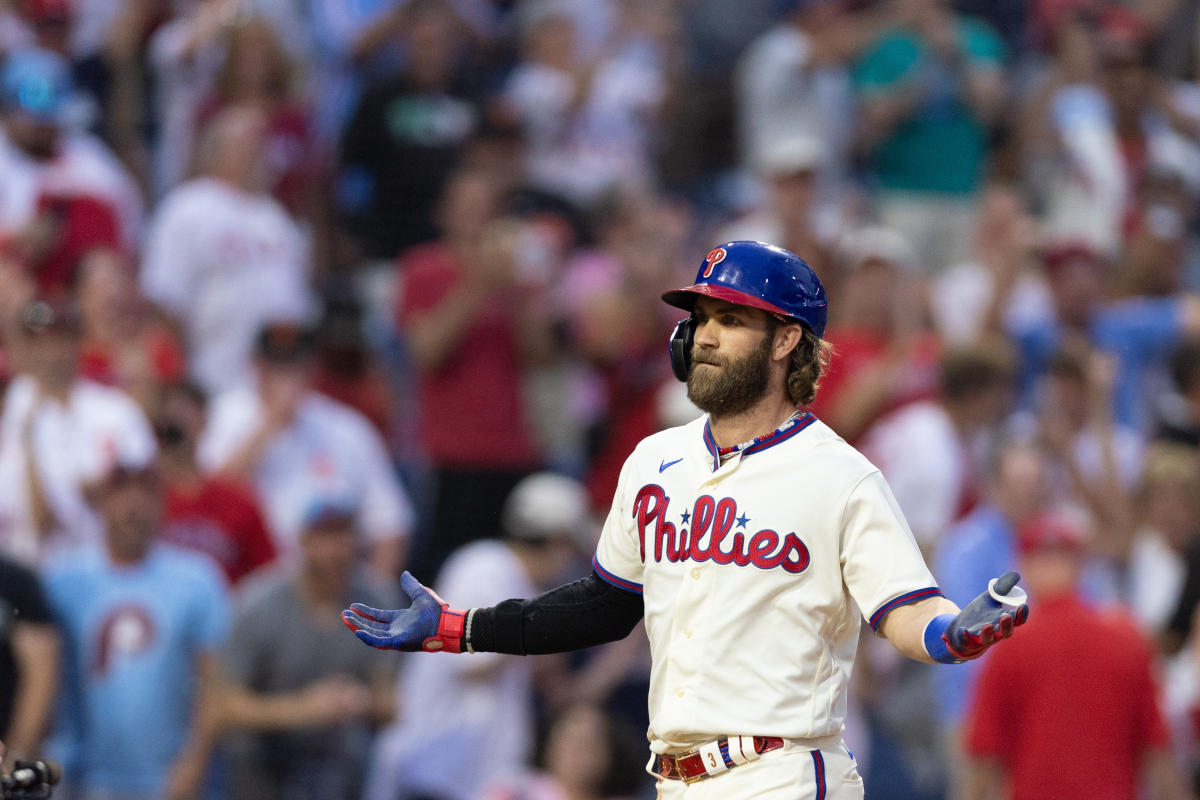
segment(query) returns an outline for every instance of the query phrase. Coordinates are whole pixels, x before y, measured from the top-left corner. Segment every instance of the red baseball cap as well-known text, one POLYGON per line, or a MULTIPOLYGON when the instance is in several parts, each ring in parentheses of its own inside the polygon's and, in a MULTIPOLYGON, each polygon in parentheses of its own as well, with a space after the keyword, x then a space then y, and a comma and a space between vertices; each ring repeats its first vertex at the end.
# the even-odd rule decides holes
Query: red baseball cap
POLYGON ((1088 538, 1088 531, 1081 521, 1061 511, 1047 511, 1036 515, 1020 525, 1017 531, 1018 546, 1022 553, 1049 550, 1065 551, 1080 554, 1085 550, 1088 538))

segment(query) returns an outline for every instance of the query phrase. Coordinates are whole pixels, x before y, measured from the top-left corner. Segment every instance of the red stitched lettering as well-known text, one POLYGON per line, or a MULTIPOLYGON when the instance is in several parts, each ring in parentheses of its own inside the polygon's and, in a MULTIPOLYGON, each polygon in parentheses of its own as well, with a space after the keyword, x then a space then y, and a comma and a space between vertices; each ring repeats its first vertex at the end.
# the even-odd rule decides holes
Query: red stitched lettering
MULTIPOLYGON (((647 525, 654 522, 655 560, 661 562, 663 553, 663 539, 666 532, 665 528, 669 528, 673 540, 674 526, 666 522, 666 513, 669 502, 662 487, 655 485, 645 485, 638 493, 635 499, 633 514, 637 522, 640 545, 641 560, 645 564, 646 556, 645 538, 647 525)), ((673 541, 668 541, 668 549, 673 550, 673 541)))
POLYGON ((781 553, 783 569, 790 573, 795 574, 803 572, 808 566, 810 562, 810 554, 808 549, 800 538, 794 533, 789 533, 785 539, 783 549, 781 553))
POLYGON ((714 509, 715 503, 711 496, 705 495, 697 499, 693 512, 692 520, 691 539, 689 554, 692 560, 699 562, 709 559, 709 554, 700 547, 700 540, 708 532, 715 515, 714 509))
POLYGON ((807 569, 811 561, 810 552, 799 535, 793 532, 783 537, 773 529, 764 529, 752 534, 732 530, 738 520, 738 508, 734 498, 723 498, 719 501, 707 494, 697 498, 690 517, 692 528, 678 528, 667 519, 670 500, 661 486, 650 484, 642 487, 636 496, 632 515, 636 521, 643 564, 646 558, 646 538, 648 533, 654 537, 654 559, 659 562, 665 560, 674 563, 690 559, 697 562, 712 560, 719 565, 755 566, 762 569, 781 567, 788 573, 799 574, 807 569), (728 549, 721 548, 726 541, 730 544, 728 549))
MULTIPOLYGON (((728 564, 733 562, 733 553, 725 553, 720 548, 721 543, 731 530, 736 516, 736 504, 731 498, 725 498, 718 503, 713 527, 713 531, 708 549, 708 554, 717 564, 728 564)), ((735 536, 734 544, 740 549, 741 545, 735 536)))
POLYGON ((780 558, 778 554, 770 555, 779 546, 779 536, 774 530, 764 529, 753 535, 748 543, 749 559, 756 567, 768 569, 778 566, 780 558))

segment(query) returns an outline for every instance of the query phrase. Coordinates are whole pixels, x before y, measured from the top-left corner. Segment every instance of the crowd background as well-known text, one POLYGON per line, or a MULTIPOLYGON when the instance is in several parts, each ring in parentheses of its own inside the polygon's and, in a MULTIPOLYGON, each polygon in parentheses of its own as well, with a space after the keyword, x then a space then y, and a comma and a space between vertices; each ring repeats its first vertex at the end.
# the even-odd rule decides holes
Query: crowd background
POLYGON ((641 437, 696 414, 670 373, 664 343, 676 315, 658 294, 688 281, 711 246, 739 238, 779 243, 806 258, 827 286, 835 358, 812 410, 881 467, 947 595, 963 604, 1005 569, 1024 569, 1034 608, 1027 632, 979 662, 958 668, 920 666, 864 636, 846 730, 873 799, 1191 797, 1200 763, 1200 534, 1200 5, 1190 0, 73 0, 0 0, 0 734, 11 757, 53 755, 67 768, 59 795, 78 800, 217 798, 495 800, 653 797, 643 765, 648 652, 643 636, 570 657, 398 656, 363 649, 337 619, 349 599, 392 606, 404 567, 461 607, 528 595, 585 572, 623 460, 641 437))

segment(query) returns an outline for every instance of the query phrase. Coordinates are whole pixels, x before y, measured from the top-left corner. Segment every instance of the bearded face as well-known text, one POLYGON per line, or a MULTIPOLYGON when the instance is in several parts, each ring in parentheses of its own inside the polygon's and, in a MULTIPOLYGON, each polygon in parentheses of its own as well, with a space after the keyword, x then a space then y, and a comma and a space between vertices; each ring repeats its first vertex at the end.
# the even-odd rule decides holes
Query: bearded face
POLYGON ((707 348, 695 347, 687 381, 687 396, 697 407, 713 416, 727 416, 739 414, 752 408, 767 392, 770 375, 770 356, 772 336, 764 336, 760 346, 738 360, 732 360, 707 348))

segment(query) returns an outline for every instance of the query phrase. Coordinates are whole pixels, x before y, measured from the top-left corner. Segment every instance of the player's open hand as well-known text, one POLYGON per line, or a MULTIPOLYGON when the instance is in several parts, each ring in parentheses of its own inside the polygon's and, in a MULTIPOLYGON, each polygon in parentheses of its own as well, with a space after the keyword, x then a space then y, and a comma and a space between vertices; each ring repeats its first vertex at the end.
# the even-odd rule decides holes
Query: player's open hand
POLYGON ((999 578, 991 580, 987 591, 982 593, 950 620, 942 636, 948 650, 959 660, 970 660, 978 657, 996 642, 1012 636, 1015 628, 1021 625, 1028 619, 1029 611, 1026 593, 1015 585, 1019 580, 1019 573, 1009 572, 999 578))
POLYGON ((355 603, 341 613, 343 622, 363 642, 375 648, 411 652, 421 650, 458 652, 462 631, 463 612, 450 610, 447 603, 405 571, 401 577, 401 586, 411 599, 411 605, 406 609, 386 610, 355 603))

